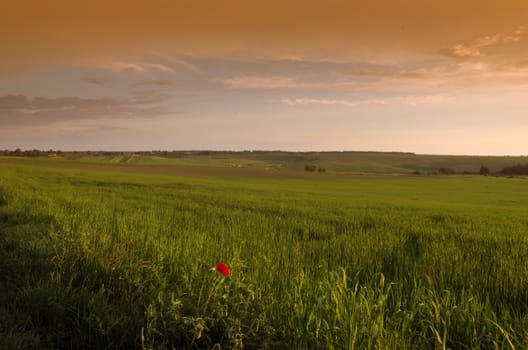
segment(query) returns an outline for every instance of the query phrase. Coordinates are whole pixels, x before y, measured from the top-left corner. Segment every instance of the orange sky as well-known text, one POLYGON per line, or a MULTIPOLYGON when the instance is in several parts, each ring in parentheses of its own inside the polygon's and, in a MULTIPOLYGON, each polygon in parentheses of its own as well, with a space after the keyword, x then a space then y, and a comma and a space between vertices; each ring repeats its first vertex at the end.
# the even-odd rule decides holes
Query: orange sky
MULTIPOLYGON (((36 114, 43 113, 43 118, 64 128, 62 147, 94 147, 86 143, 72 144, 71 128, 82 134, 79 117, 70 122, 64 110, 80 106, 60 106, 71 97, 94 109, 81 122, 116 127, 126 139, 125 128, 155 120, 159 127, 152 126, 152 141, 140 147, 154 147, 170 126, 184 125, 191 130, 221 120, 227 125, 236 125, 236 116, 250 111, 261 118, 284 120, 309 115, 313 128, 298 135, 298 143, 282 143, 283 129, 296 122, 279 122, 270 142, 263 136, 252 146, 250 141, 230 142, 231 136, 205 138, 203 143, 190 143, 191 147, 241 148, 262 147, 309 148, 305 136, 324 125, 330 135, 338 135, 341 130, 359 125, 374 136, 379 129, 365 121, 371 118, 398 118, 389 143, 370 141, 363 146, 382 149, 421 148, 401 141, 407 129, 396 126, 424 119, 424 114, 456 116, 457 122, 444 132, 465 126, 470 139, 479 140, 498 128, 493 123, 493 117, 504 129, 502 137, 507 138, 510 132, 528 126, 519 114, 525 100, 528 83, 528 1, 454 0, 437 1, 413 0, 344 1, 338 0, 314 1, 180 1, 111 1, 5 0, 0 5, 0 121, 4 121, 4 131, 16 129, 28 145, 52 144, 43 138, 37 142, 34 135, 46 128, 31 121, 36 114), (476 121, 473 108, 484 114, 486 130, 470 131, 476 121), (120 123, 100 113, 110 108, 100 101, 110 103, 121 115, 120 123), (52 108, 32 100, 39 98, 53 99, 52 108), (26 100, 13 108, 14 95, 23 95, 26 100), (182 115, 200 116, 200 125, 185 119, 182 115), (474 101, 495 102, 481 111, 474 101), (124 117, 128 112, 136 116, 132 122, 124 117), (144 105, 138 106, 138 94, 143 96, 144 105), (492 111, 500 111, 506 115, 491 115, 492 111), (406 108, 423 105, 423 110, 406 108), (317 115, 312 107, 323 108, 317 115), (329 123, 322 115, 334 117, 329 123), (505 128, 505 119, 513 126, 505 128)), ((457 147, 443 148, 439 145, 422 148, 424 152, 477 152, 461 142, 457 147)), ((342 140, 332 144, 333 136, 319 147, 362 147, 342 140)), ((528 149, 528 144, 520 142, 502 146, 499 152, 519 153, 519 145, 528 149)), ((167 141, 158 147, 187 147, 167 141)), ((243 130, 252 130, 252 122, 245 120, 243 130)), ((424 132, 436 127, 432 123, 423 125, 424 132)), ((118 148, 108 140, 105 146, 118 148)))
POLYGON ((422 0, 346 1, 337 0, 313 1, 260 1, 234 0, 214 1, 178 0, 132 1, 8 0, 2 2, 0 14, 0 40, 2 44, 2 69, 8 70, 15 66, 25 69, 25 63, 84 62, 119 58, 124 55, 140 55, 146 52, 217 54, 254 54, 319 56, 338 55, 342 58, 349 58, 355 55, 394 54, 403 55, 428 54, 487 35, 511 32, 519 26, 528 23, 528 1, 510 0, 462 0, 426 1, 422 0))

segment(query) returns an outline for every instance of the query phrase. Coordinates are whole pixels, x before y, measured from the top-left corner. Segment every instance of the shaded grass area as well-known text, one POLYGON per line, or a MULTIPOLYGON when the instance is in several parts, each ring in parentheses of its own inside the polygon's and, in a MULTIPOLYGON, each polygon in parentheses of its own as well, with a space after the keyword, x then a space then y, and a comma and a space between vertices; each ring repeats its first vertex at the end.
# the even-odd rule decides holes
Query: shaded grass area
POLYGON ((30 212, 15 211, 4 204, 0 209, 1 283, 1 325, 0 342, 5 349, 48 348, 69 348, 74 349, 105 348, 109 344, 117 345, 124 348, 134 347, 136 335, 132 329, 138 327, 142 314, 134 314, 135 310, 122 303, 115 304, 105 296, 104 281, 109 279, 103 267, 91 261, 71 238, 57 237, 53 218, 45 215, 35 215, 30 212))
POLYGON ((1 344, 7 348, 61 348, 66 349, 141 348, 152 349, 175 348, 238 348, 477 349, 481 348, 520 349, 528 347, 527 233, 525 181, 481 178, 436 181, 409 179, 359 179, 349 182, 234 180, 175 178, 63 169, 15 166, 0 168, 0 282, 1 344), (227 261, 233 274, 227 279, 209 269, 219 261, 227 261))

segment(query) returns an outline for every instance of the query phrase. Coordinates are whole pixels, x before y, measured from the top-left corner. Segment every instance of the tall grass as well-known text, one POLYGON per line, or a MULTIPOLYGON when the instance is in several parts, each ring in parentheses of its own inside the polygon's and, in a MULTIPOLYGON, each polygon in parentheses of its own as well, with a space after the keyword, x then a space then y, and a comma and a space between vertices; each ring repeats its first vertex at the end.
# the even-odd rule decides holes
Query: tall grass
POLYGON ((520 349, 528 347, 528 265, 528 226, 526 207, 518 205, 528 193, 525 181, 482 178, 441 180, 429 179, 356 179, 342 182, 190 179, 62 169, 13 164, 0 169, 0 321, 0 344, 6 348, 141 348, 148 349, 217 348, 452 349, 520 349), (226 261, 233 273, 227 278, 210 269, 219 261, 226 261), (446 193, 452 185, 461 200, 454 204, 446 193))

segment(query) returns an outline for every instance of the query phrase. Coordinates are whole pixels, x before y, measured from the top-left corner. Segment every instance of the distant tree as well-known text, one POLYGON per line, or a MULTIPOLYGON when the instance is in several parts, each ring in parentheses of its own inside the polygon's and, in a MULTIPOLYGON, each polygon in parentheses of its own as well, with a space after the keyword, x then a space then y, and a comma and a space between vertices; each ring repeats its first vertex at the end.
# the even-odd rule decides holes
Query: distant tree
POLYGON ((483 165, 483 166, 480 167, 479 174, 485 176, 489 175, 490 174, 490 170, 489 167, 483 165))
POLYGON ((450 175, 455 174, 455 170, 451 168, 439 168, 438 173, 441 174, 446 175, 450 175))
POLYGON ((305 171, 314 172, 317 170, 317 166, 313 165, 305 165, 305 171))
POLYGON ((524 165, 518 164, 517 165, 511 166, 506 167, 501 170, 501 173, 505 175, 528 175, 528 164, 524 165))
POLYGON ((324 168, 318 168, 317 171, 321 173, 327 172, 326 171, 326 169, 324 168))

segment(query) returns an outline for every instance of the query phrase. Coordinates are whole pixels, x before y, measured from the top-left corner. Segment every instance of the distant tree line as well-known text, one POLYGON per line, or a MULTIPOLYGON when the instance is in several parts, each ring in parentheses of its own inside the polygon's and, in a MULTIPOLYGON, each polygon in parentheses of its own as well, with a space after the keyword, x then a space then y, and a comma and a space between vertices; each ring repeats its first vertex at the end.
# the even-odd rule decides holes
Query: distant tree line
POLYGON ((59 151, 54 151, 52 150, 44 151, 36 149, 30 150, 22 150, 18 148, 14 150, 0 150, 0 156, 8 156, 29 157, 37 157, 46 156, 50 154, 59 154, 63 152, 59 151))
POLYGON ((452 175, 456 173, 455 169, 451 168, 447 168, 441 167, 443 168, 439 168, 438 173, 444 175, 452 175))
POLYGON ((324 168, 319 167, 315 165, 305 165, 305 171, 312 172, 326 172, 326 169, 324 168))
POLYGON ((129 155, 133 154, 147 156, 152 156, 152 155, 165 157, 178 158, 190 155, 210 155, 215 154, 215 151, 163 151, 159 150, 149 151, 65 151, 49 149, 51 150, 40 150, 36 149, 28 150, 22 150, 18 148, 14 150, 0 150, 0 156, 31 157, 44 157, 52 155, 55 156, 62 156, 66 157, 71 156, 108 156, 129 155))
POLYGON ((501 170, 501 173, 505 175, 528 175, 528 163, 524 165, 518 164, 513 166, 509 166, 505 167, 501 170))
MULTIPOLYGON (((520 164, 519 164, 511 166, 507 166, 500 170, 495 174, 500 175, 528 175, 528 163, 524 165, 520 164)), ((486 166, 482 165, 479 172, 482 175, 490 175, 491 173, 490 169, 486 166)))
POLYGON ((490 170, 489 167, 482 165, 484 166, 481 166, 479 170, 479 174, 482 175, 486 176, 490 174, 490 170))
MULTIPOLYGON (((511 166, 507 166, 500 170, 494 173, 496 175, 505 175, 509 176, 514 175, 528 175, 528 163, 524 165, 520 164, 511 166)), ((454 168, 447 168, 441 167, 443 168, 439 168, 436 174, 446 175, 461 174, 474 174, 474 173, 467 171, 457 173, 454 168)), ((488 166, 482 165, 479 170, 478 174, 485 176, 491 175, 492 173, 488 166)), ((418 170, 413 173, 419 175, 420 173, 418 170)))
POLYGON ((62 156, 66 157, 69 156, 81 156, 85 155, 96 156, 112 156, 126 154, 133 154, 137 152, 101 151, 70 151, 52 150, 54 149, 46 150, 40 150, 36 149, 28 150, 22 150, 18 148, 14 150, 0 150, 0 156, 30 157, 62 156))

